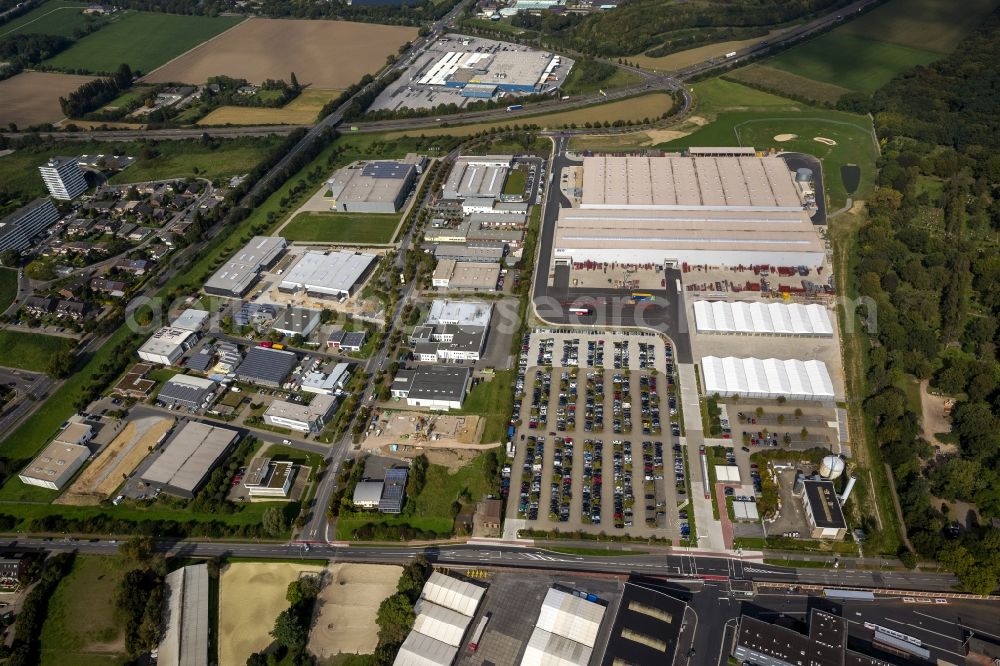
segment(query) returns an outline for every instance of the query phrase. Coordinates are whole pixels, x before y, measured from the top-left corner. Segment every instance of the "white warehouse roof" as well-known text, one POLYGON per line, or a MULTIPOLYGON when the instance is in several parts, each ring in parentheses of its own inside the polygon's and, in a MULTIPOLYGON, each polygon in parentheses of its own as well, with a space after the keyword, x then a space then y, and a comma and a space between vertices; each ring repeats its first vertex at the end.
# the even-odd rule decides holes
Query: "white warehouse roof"
POLYGON ((327 254, 317 251, 307 251, 283 278, 280 284, 281 289, 292 291, 304 290, 312 292, 337 295, 350 293, 358 282, 363 278, 377 258, 374 254, 338 251, 327 254))
POLYGON ((435 572, 429 578, 422 591, 421 598, 470 617, 474 615, 485 590, 478 586, 435 572))
POLYGON ((443 299, 434 299, 431 304, 425 323, 432 325, 443 324, 470 325, 488 327, 490 323, 493 307, 492 303, 480 301, 462 301, 443 299))
POLYGON ((419 599, 414 608, 416 618, 413 627, 413 631, 421 633, 452 646, 459 647, 468 625, 472 618, 424 599, 419 599))
POLYGON ((604 606, 550 587, 543 602, 536 626, 544 630, 572 640, 592 648, 596 640, 598 632, 605 610, 604 606))
POLYGON ((815 360, 810 361, 729 357, 722 358, 710 356, 702 358, 701 365, 705 394, 710 396, 716 394, 725 397, 736 395, 747 398, 775 398, 783 396, 789 399, 818 400, 833 400, 835 396, 833 384, 825 364, 815 360))
POLYGON ((816 303, 806 304, 775 302, 733 302, 700 300, 694 302, 696 328, 699 333, 739 333, 748 334, 833 336, 833 328, 828 312, 824 306, 816 303))
POLYGON ((411 631, 401 646, 393 663, 394 666, 451 666, 458 652, 458 648, 444 643, 424 634, 415 631, 411 631))
POLYGON ((588 666, 593 649, 580 643, 549 632, 536 626, 531 635, 520 664, 524 666, 588 666))

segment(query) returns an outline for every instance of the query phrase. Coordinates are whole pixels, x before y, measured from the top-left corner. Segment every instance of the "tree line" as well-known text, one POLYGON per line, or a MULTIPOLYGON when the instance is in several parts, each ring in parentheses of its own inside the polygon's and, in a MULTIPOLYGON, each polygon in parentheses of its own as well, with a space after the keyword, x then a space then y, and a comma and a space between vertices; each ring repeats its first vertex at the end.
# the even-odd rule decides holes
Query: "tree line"
POLYGON ((919 555, 936 559, 957 573, 968 590, 985 594, 995 589, 1000 571, 1000 530, 990 525, 990 519, 1000 516, 1000 368, 996 357, 1000 338, 1000 259, 996 235, 1000 228, 1000 117, 995 110, 1000 107, 1000 43, 995 39, 1000 23, 998 11, 950 57, 897 77, 876 93, 871 101, 878 133, 885 145, 879 164, 878 187, 867 203, 868 218, 858 235, 854 274, 858 291, 872 304, 861 309, 860 318, 876 327, 867 353, 865 415, 895 479, 910 541, 919 555), (902 387, 913 378, 929 381, 932 388, 956 399, 950 433, 931 433, 953 448, 935 449, 919 429, 919 417, 902 387), (979 512, 970 529, 955 529, 941 500, 972 502, 979 512))
POLYGON ((130 68, 126 63, 122 63, 112 76, 96 79, 85 83, 66 97, 60 97, 59 102, 63 113, 68 117, 78 117, 95 110, 111 101, 132 86, 133 74, 130 68))

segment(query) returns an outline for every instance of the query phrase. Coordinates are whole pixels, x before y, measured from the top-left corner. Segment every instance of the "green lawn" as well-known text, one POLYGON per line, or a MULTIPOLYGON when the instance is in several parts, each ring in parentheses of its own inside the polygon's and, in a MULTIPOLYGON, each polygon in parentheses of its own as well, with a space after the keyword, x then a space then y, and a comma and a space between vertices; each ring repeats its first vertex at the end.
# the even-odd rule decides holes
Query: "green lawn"
POLYGON ((48 611, 41 633, 41 664, 56 666, 67 664, 122 664, 126 662, 126 656, 120 646, 113 645, 120 637, 121 627, 114 615, 114 597, 119 583, 127 570, 125 560, 116 557, 77 555, 71 571, 60 583, 50 600, 48 611))
POLYGON ((44 62, 48 66, 59 69, 70 69, 100 73, 114 72, 124 62, 138 72, 147 73, 242 21, 243 17, 219 17, 187 16, 159 13, 129 11, 127 15, 99 31, 80 40, 73 47, 44 62))
POLYGON ((381 214, 322 212, 305 212, 299 214, 281 231, 281 235, 290 241, 372 244, 386 244, 391 242, 402 215, 396 214, 381 214))
POLYGON ((144 100, 153 88, 149 86, 138 85, 140 86, 134 86, 107 104, 102 108, 109 109, 116 109, 138 100, 144 100))
POLYGON ((801 103, 779 96, 757 90, 738 83, 717 78, 713 78, 693 84, 693 87, 697 101, 696 114, 713 118, 716 114, 726 111, 744 111, 758 109, 770 111, 779 110, 798 110, 804 108, 801 103))
POLYGON ((519 168, 510 171, 505 181, 503 189, 503 194, 516 195, 521 195, 525 192, 527 180, 527 173, 523 168, 519 168))
POLYGON ((469 393, 460 410, 451 412, 457 414, 474 414, 484 417, 486 421, 481 442, 486 443, 499 443, 504 438, 509 421, 513 406, 513 392, 514 370, 496 372, 494 379, 487 381, 480 381, 469 393))
POLYGON ((753 146, 763 150, 773 147, 815 155, 823 161, 824 181, 831 211, 844 205, 847 195, 840 174, 840 167, 845 164, 857 164, 862 171, 861 183, 855 195, 856 199, 864 199, 873 188, 877 151, 871 131, 871 122, 868 117, 835 111, 810 109, 800 112, 791 111, 731 112, 721 113, 714 122, 685 137, 657 146, 672 149, 694 146, 753 146), (798 138, 780 143, 774 142, 774 136, 784 133, 796 134, 798 138), (813 140, 817 136, 832 139, 838 143, 834 147, 813 140))
POLYGON ((336 538, 350 540, 357 529, 368 522, 392 525, 408 524, 416 528, 447 534, 452 533, 453 525, 451 507, 466 489, 474 502, 483 498, 489 486, 483 474, 483 466, 488 453, 482 453, 452 475, 445 466, 429 465, 423 491, 416 498, 408 497, 403 515, 395 516, 384 514, 360 512, 356 513, 342 512, 337 521, 336 538))
POLYGON ((0 269, 0 312, 6 309, 13 301, 17 294, 17 271, 12 269, 0 269))
POLYGON ((1 330, 0 335, 0 366, 18 368, 38 372, 44 372, 48 366, 51 357, 59 351, 73 346, 73 341, 67 338, 45 335, 38 333, 26 333, 21 331, 1 330))
POLYGON ((0 26, 0 40, 7 36, 19 33, 26 34, 43 34, 69 37, 73 36, 74 29, 83 27, 91 20, 101 20, 96 18, 90 19, 80 11, 88 4, 63 0, 50 0, 32 11, 10 22, 0 26))
POLYGON ((808 78, 829 83, 855 91, 871 94, 884 85, 896 75, 918 65, 926 65, 942 56, 938 53, 909 46, 905 46, 834 31, 794 47, 764 62, 769 66, 808 78))

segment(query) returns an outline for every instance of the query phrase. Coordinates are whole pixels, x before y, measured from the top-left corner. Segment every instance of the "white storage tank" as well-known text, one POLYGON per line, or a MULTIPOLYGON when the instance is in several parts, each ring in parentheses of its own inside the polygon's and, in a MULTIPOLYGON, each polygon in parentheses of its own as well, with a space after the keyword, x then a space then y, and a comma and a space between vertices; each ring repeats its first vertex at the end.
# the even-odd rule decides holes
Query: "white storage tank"
POLYGON ((838 478, 845 471, 845 462, 838 456, 830 455, 823 458, 820 467, 820 474, 822 478, 830 480, 838 478))

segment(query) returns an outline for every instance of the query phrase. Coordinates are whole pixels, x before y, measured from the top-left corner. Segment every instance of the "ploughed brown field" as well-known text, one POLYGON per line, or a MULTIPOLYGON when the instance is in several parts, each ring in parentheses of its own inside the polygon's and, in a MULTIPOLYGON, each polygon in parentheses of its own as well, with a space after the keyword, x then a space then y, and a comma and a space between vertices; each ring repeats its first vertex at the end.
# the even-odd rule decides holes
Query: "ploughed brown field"
POLYGON ((267 78, 288 81, 293 71, 301 84, 317 89, 343 89, 356 82, 366 73, 373 73, 384 65, 388 55, 397 53, 399 46, 417 37, 417 28, 324 20, 294 20, 251 18, 215 38, 204 43, 150 73, 144 80, 152 83, 173 82, 200 84, 217 75, 225 75, 259 84, 267 78))
POLYGON ((95 77, 43 72, 25 72, 0 82, 0 124, 5 126, 12 122, 23 128, 36 124, 57 122, 65 117, 59 105, 59 98, 67 95, 95 77))

